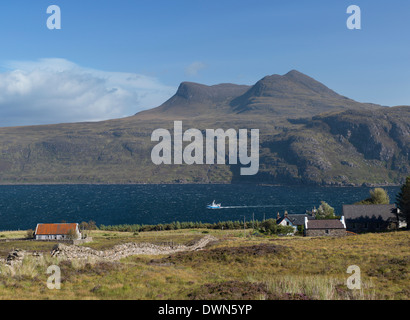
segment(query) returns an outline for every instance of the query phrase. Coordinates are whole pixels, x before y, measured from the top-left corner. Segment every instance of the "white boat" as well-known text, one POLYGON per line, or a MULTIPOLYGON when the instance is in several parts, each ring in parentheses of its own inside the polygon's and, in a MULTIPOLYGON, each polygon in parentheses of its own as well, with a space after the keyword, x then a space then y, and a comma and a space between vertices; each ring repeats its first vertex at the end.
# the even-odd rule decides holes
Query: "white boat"
POLYGON ((207 205, 207 208, 210 209, 218 209, 222 208, 221 204, 216 204, 215 201, 215 199, 212 203, 212 204, 207 205))

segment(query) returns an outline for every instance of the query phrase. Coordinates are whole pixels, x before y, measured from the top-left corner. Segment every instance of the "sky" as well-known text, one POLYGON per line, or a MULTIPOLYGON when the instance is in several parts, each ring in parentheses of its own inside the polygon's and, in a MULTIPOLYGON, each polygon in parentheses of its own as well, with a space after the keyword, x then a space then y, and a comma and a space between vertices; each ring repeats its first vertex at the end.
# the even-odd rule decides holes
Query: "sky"
POLYGON ((210 85, 222 83, 253 84, 268 74, 284 74, 294 68, 316 79, 338 93, 361 102, 371 102, 389 106, 410 105, 410 0, 381 1, 377 0, 300 1, 254 0, 188 0, 159 1, 119 0, 3 0, 0 4, 0 126, 8 126, 103 120, 132 115, 142 110, 158 106, 173 95, 182 81, 191 81, 210 85), (345 23, 350 15, 346 10, 353 3, 361 8, 361 30, 350 30, 345 23), (46 24, 51 14, 46 11, 50 5, 57 5, 61 11, 61 29, 50 30, 46 24))

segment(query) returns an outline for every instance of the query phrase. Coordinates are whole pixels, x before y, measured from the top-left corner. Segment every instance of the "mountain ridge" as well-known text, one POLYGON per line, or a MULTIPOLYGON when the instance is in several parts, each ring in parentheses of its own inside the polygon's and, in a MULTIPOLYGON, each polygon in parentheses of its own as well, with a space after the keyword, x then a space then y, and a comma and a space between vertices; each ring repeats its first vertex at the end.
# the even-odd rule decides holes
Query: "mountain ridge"
POLYGON ((269 113, 276 116, 287 117, 313 116, 323 112, 338 111, 349 109, 373 109, 382 108, 382 106, 368 103, 361 103, 340 95, 314 79, 296 70, 292 70, 284 75, 275 74, 264 77, 253 85, 241 85, 226 83, 209 86, 192 82, 181 82, 176 93, 159 107, 137 113, 136 116, 146 119, 164 116, 169 117, 170 112, 171 116, 190 117, 200 117, 210 111, 222 114, 231 114, 235 115, 252 113, 265 114, 269 113))
POLYGON ((342 96, 314 79, 294 70, 284 75, 274 75, 265 77, 252 86, 228 84, 210 86, 189 82, 182 82, 175 95, 158 107, 124 118, 96 122, 68 123, 49 125, 0 128, 0 184, 51 183, 242 183, 340 185, 399 185, 410 172, 410 106, 384 107, 373 104, 363 104, 342 96), (184 129, 193 128, 203 130, 210 128, 257 128, 260 132, 260 170, 256 176, 240 177, 238 165, 154 165, 149 157, 156 142, 151 142, 151 133, 158 128, 172 129, 174 120, 183 120, 184 129))
POLYGON ((373 104, 361 103, 340 95, 314 79, 296 70, 292 70, 284 75, 276 75, 267 76, 261 79, 244 94, 238 97, 231 102, 231 106, 238 112, 273 112, 278 115, 297 116, 312 116, 323 112, 338 111, 349 109, 372 109, 381 108, 382 106, 373 104))

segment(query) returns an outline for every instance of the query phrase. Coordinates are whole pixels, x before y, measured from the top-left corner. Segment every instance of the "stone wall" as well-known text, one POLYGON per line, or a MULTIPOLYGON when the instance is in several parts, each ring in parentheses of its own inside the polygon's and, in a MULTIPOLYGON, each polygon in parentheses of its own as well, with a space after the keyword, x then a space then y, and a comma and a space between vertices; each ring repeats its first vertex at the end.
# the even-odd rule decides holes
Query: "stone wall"
POLYGON ((21 264, 23 260, 26 256, 37 257, 42 257, 43 255, 42 253, 34 252, 27 252, 26 250, 18 249, 12 249, 14 250, 10 251, 6 259, 0 259, 0 263, 3 263, 7 265, 12 266, 16 264, 21 264))
POLYGON ((305 230, 305 235, 308 236, 312 237, 323 236, 331 236, 335 237, 344 236, 346 235, 346 230, 344 229, 309 229, 305 230), (326 230, 328 230, 328 233, 326 233, 326 230))
POLYGON ((143 254, 152 255, 171 254, 184 251, 193 251, 201 249, 210 243, 218 240, 217 238, 207 235, 190 246, 182 245, 160 246, 148 243, 128 243, 117 245, 110 249, 102 251, 93 249, 89 247, 85 247, 73 245, 68 245, 60 243, 54 247, 51 253, 52 256, 70 259, 87 259, 118 260, 127 256, 143 254))

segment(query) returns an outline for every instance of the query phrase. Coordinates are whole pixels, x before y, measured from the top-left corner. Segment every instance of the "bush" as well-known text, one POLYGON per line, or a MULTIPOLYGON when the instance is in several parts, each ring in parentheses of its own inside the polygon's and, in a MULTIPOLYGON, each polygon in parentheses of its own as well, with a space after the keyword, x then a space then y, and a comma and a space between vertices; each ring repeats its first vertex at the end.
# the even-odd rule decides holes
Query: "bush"
POLYGON ((260 231, 264 233, 271 234, 276 234, 277 232, 277 228, 278 226, 275 219, 269 219, 264 221, 263 221, 261 225, 260 231))
POLYGON ((34 231, 32 229, 28 229, 30 230, 27 230, 26 234, 26 238, 29 239, 33 239, 34 237, 34 231))
POLYGON ((73 240, 75 240, 77 238, 77 234, 76 231, 71 229, 67 234, 68 239, 73 240))
MULTIPOLYGON (((181 222, 177 221, 170 223, 166 224, 148 225, 138 225, 140 224, 129 225, 125 224, 121 225, 100 225, 98 229, 104 231, 134 232, 140 232, 168 230, 191 229, 208 229, 231 230, 236 230, 244 228, 244 221, 221 221, 217 223, 188 222, 181 222)), ((256 229, 262 226, 262 222, 255 220, 256 221, 246 223, 245 228, 248 226, 253 224, 256 229)))
POLYGON ((375 188, 370 191, 370 197, 366 199, 356 203, 357 204, 367 205, 378 204, 389 204, 390 202, 389 196, 385 190, 381 188, 375 188))
POLYGON ((334 208, 324 201, 321 201, 321 204, 317 210, 316 214, 315 215, 317 219, 335 219, 336 217, 334 214, 334 208))
POLYGON ((295 229, 291 226, 287 226, 277 225, 276 234, 285 235, 289 234, 293 234, 295 233, 295 229))

